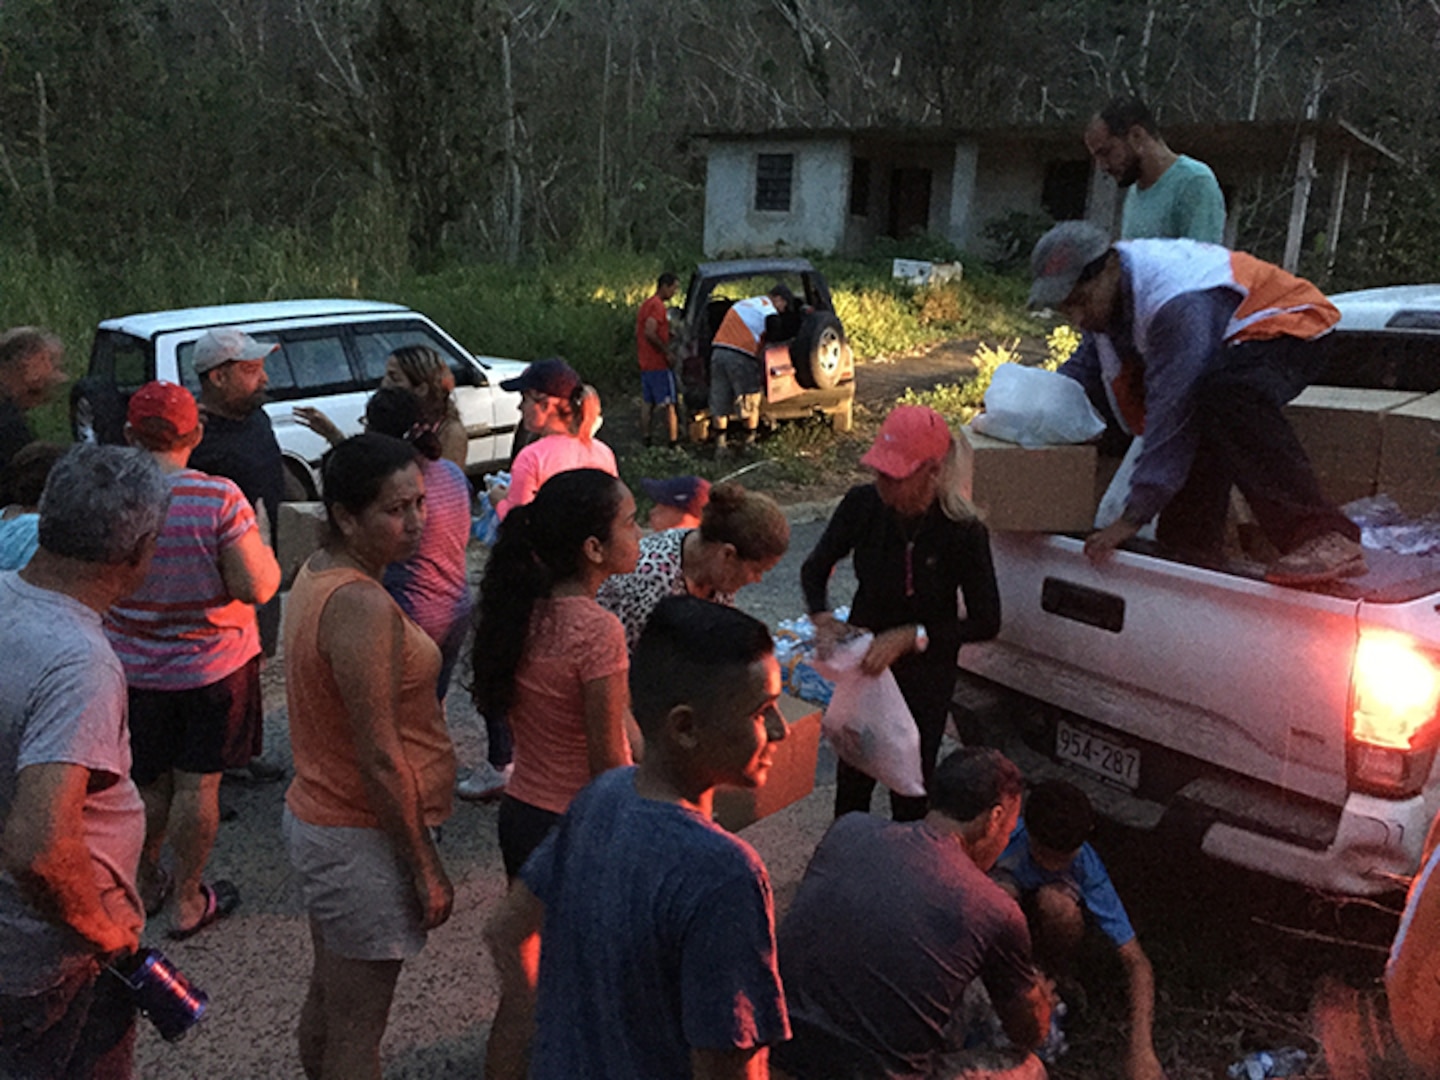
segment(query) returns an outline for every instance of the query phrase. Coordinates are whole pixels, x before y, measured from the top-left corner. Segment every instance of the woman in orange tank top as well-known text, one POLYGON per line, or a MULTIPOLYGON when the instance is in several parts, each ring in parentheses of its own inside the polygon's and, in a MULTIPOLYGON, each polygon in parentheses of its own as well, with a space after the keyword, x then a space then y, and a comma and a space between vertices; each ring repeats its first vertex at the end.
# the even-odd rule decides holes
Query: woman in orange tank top
POLYGON ((454 894, 431 833, 450 813, 456 761, 435 690, 441 661, 439 648, 425 631, 406 616, 380 583, 386 565, 413 555, 425 523, 423 473, 411 446, 388 436, 367 433, 345 441, 332 451, 324 465, 324 495, 331 534, 326 545, 303 565, 288 600, 284 641, 295 778, 286 795, 286 842, 310 919, 315 962, 299 1025, 300 1056, 307 1076, 327 1080, 380 1080, 379 1048, 401 964, 423 948, 426 932, 449 918, 454 894))

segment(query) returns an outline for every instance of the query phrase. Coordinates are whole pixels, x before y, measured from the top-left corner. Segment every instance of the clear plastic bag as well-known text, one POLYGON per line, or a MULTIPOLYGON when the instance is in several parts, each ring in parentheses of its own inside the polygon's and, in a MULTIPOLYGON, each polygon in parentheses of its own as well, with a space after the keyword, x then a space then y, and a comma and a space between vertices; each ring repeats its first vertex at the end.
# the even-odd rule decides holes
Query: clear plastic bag
POLYGON ((988 436, 1028 447, 1085 443, 1094 439, 1104 432, 1106 424, 1089 400, 1082 385, 1067 376, 1041 368, 1034 368, 1011 362, 998 366, 984 397, 985 411, 972 422, 974 430, 988 436))
POLYGON ((919 731, 891 671, 887 669, 878 676, 863 675, 859 666, 874 637, 864 633, 838 644, 828 657, 816 660, 816 669, 834 682, 834 690, 822 719, 822 728, 840 757, 901 796, 924 796, 925 790, 920 761, 919 731))

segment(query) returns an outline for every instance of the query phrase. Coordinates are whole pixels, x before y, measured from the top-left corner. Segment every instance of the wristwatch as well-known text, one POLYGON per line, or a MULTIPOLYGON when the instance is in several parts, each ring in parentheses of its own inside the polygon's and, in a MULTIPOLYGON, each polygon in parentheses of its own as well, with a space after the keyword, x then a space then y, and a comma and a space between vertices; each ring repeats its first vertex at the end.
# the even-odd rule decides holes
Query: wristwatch
POLYGON ((923 653, 927 650, 929 643, 929 638, 924 624, 917 623, 914 636, 914 650, 918 653, 923 653))

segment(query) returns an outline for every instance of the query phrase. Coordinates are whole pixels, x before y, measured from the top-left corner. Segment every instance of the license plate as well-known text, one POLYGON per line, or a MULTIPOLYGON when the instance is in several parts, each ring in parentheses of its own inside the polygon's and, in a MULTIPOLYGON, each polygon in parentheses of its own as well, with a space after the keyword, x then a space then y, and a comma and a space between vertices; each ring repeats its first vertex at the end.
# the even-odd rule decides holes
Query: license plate
POLYGON ((1132 790, 1138 787, 1140 772, 1140 751, 1119 745, 1091 732, 1058 719, 1056 730, 1055 755, 1059 760, 1070 763, 1132 790))

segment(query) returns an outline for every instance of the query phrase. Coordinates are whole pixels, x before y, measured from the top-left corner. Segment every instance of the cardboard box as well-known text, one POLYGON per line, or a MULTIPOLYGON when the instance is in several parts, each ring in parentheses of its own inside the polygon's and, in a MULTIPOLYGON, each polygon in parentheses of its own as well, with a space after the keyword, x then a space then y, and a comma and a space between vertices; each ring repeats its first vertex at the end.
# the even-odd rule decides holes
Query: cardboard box
POLYGON ((1377 493, 1389 495, 1410 515, 1420 515, 1440 511, 1440 393, 1427 395, 1384 414, 1377 493))
POLYGON ((327 521, 323 502, 284 502, 280 504, 277 531, 276 556, 282 572, 282 587, 288 587, 304 561, 320 547, 326 533, 327 521))
POLYGON ((994 531, 1069 532, 1090 531, 1097 506, 1097 451, 1093 445, 1066 445, 1029 448, 975 433, 967 427, 964 432, 974 449, 973 501, 984 513, 987 526, 994 531))
POLYGON ((1310 386, 1285 407, 1285 413, 1306 452, 1326 498, 1338 505, 1376 494, 1381 467, 1382 423, 1391 412, 1419 399, 1420 395, 1413 392, 1310 386))
POLYGON ((779 709, 789 725, 786 738, 773 746, 773 763, 764 785, 757 789, 717 788, 713 800, 713 818, 722 827, 735 832, 806 797, 814 788, 821 724, 821 712, 812 704, 784 694, 779 701, 779 709))

